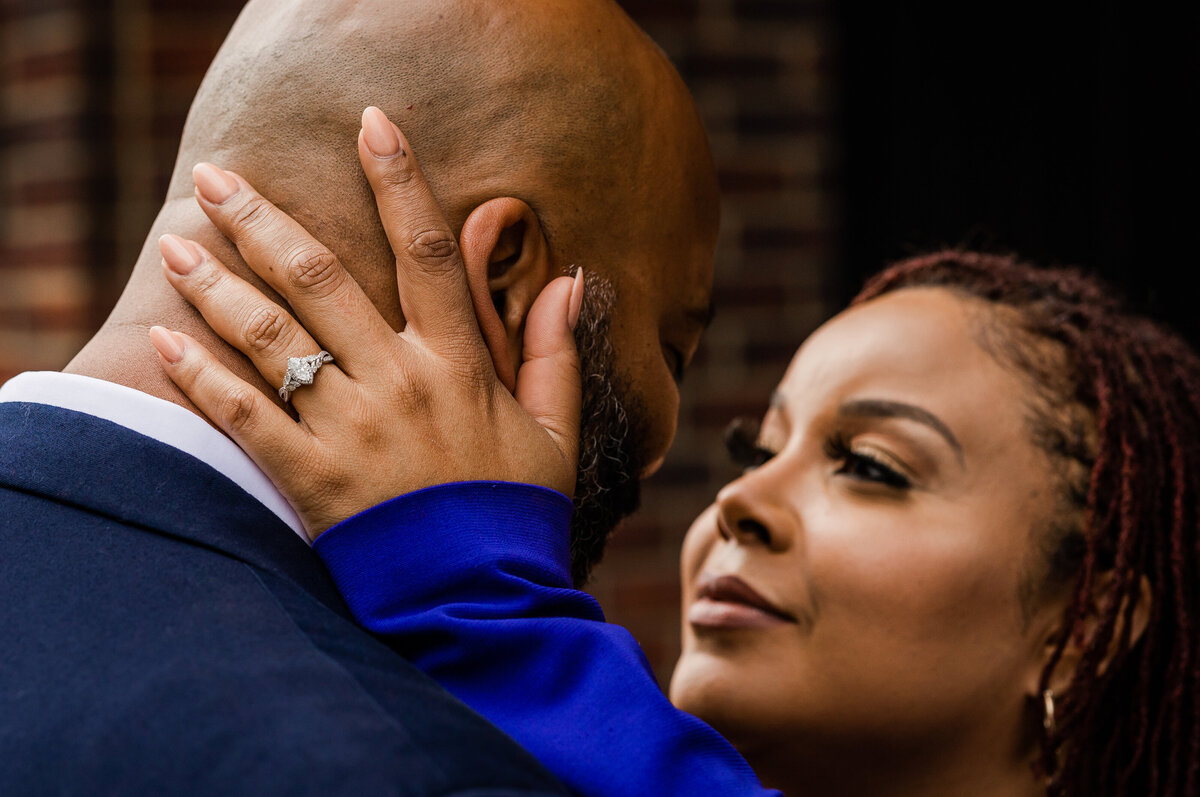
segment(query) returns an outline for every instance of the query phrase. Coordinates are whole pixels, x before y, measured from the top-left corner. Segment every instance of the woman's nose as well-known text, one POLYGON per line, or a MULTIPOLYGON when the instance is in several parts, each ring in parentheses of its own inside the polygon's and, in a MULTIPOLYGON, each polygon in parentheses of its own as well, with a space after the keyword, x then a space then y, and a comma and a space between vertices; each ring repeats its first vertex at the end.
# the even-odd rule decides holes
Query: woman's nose
POLYGON ((764 471, 769 465, 747 474, 725 486, 717 495, 717 531, 723 539, 735 541, 742 545, 761 545, 772 551, 786 550, 791 545, 795 535, 796 517, 782 504, 783 492, 764 471))

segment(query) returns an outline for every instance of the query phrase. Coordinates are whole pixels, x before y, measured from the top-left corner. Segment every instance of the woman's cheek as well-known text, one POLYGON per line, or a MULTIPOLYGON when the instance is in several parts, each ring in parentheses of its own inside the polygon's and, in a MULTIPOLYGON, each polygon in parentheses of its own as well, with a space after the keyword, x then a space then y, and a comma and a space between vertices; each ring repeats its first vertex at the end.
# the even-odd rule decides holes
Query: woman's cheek
POLYGON ((682 581, 686 590, 689 585, 694 583, 718 538, 716 516, 717 508, 714 504, 705 509, 688 530, 684 540, 680 558, 682 581))

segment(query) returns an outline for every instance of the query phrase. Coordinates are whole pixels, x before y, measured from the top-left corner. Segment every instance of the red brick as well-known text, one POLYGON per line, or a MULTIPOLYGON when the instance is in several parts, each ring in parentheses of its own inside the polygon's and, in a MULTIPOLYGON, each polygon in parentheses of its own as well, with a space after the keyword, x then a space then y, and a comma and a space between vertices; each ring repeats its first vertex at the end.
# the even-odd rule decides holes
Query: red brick
POLYGON ((62 306, 60 307, 29 307, 5 310, 0 316, 0 328, 15 329, 32 329, 48 331, 78 329, 89 324, 88 308, 81 306, 62 306))
POLYGON ((56 266, 66 263, 78 263, 82 268, 87 251, 81 242, 64 241, 56 244, 34 247, 0 247, 0 273, 6 268, 34 268, 42 266, 56 266))
POLYGON ((26 81, 30 82, 69 75, 78 74, 85 64, 79 51, 63 51, 65 52, 41 53, 17 59, 7 67, 12 70, 11 74, 14 81, 26 81))
POLYGON ((17 184, 10 187, 15 201, 26 206, 34 206, 70 202, 81 202, 86 201, 96 186, 82 176, 71 179, 52 181, 36 181, 17 184))

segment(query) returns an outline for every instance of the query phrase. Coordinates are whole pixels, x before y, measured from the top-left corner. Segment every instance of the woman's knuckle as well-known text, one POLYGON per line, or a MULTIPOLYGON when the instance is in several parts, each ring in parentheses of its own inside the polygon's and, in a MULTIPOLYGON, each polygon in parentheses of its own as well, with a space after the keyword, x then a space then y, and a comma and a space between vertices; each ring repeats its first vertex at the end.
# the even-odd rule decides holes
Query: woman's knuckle
POLYGON ((269 350, 278 343, 287 327, 287 319, 281 309, 274 307, 259 307, 252 311, 244 327, 243 334, 244 342, 250 350, 261 353, 269 350))
POLYGON ((253 398, 245 389, 232 388, 225 391, 219 402, 219 415, 224 419, 228 429, 235 433, 244 430, 253 422, 255 414, 254 410, 255 404, 253 398))
POLYGON ((250 235, 262 227, 269 221, 271 213, 271 206, 262 196, 252 196, 232 212, 231 220, 232 234, 234 238, 250 235))
POLYGON ((296 289, 310 293, 319 293, 332 292, 340 283, 342 270, 336 257, 330 252, 322 248, 304 248, 291 257, 286 271, 290 284, 296 289))
POLYGON ((203 297, 211 295, 221 285, 224 275, 219 269, 201 266, 193 271, 189 282, 194 296, 203 297))
POLYGON ((428 228, 418 230, 411 235, 405 252, 415 261, 421 264, 431 266, 444 266, 454 261, 458 252, 458 245, 452 234, 448 230, 439 228, 428 228))

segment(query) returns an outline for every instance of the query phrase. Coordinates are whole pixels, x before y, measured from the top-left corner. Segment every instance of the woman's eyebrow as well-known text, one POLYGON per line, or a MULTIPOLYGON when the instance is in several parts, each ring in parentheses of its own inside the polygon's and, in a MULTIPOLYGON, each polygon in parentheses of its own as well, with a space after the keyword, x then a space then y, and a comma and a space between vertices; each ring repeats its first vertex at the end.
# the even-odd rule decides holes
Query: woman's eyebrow
POLYGON ((935 415, 920 407, 900 402, 876 399, 859 399, 846 402, 839 409, 839 414, 852 417, 897 418, 904 418, 927 426, 942 436, 956 453, 960 466, 965 467, 963 449, 955 436, 948 426, 935 415))

